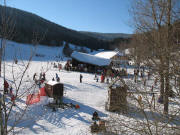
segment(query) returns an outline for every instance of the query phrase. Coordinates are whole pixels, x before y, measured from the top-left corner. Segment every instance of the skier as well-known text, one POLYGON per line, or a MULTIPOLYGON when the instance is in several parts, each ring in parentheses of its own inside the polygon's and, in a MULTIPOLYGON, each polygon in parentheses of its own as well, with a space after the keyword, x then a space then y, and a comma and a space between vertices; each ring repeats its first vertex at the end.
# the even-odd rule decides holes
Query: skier
POLYGON ((42 78, 45 82, 46 78, 45 76, 46 76, 44 72, 42 76, 44 77, 42 78))
POLYGON ((100 119, 97 112, 95 111, 93 114, 92 120, 99 120, 100 119))
POLYGON ((137 77, 139 74, 139 69, 137 69, 137 77))
POLYGON ((58 76, 56 79, 57 82, 60 82, 60 78, 58 76))
POLYGON ((99 78, 97 76, 96 81, 97 83, 99 79, 99 78))
POLYGON ((42 78, 42 73, 40 73, 39 78, 40 81, 42 78))
POLYGON ((56 81, 58 77, 58 76, 57 72, 56 75, 56 81))
POLYGON ((106 81, 107 84, 109 84, 109 78, 107 78, 106 81))
POLYGON ((98 79, 97 78, 97 74, 95 72, 94 80, 98 79))
POLYGON ((105 75, 101 74, 101 83, 105 82, 104 81, 104 76, 105 75))
POLYGON ((38 79, 37 84, 39 87, 40 89, 41 87, 41 81, 39 80, 38 79))
POLYGON ((136 74, 137 70, 135 68, 134 71, 134 77, 136 74))
POLYGON ((4 81, 4 93, 6 94, 7 93, 8 95, 8 90, 9 86, 8 82, 5 80, 4 81))
POLYGON ((34 81, 36 78, 36 73, 34 73, 33 78, 34 81))
POLYGON ((62 68, 62 65, 60 63, 59 65, 58 63, 59 73, 62 68))
POLYGON ((80 74, 80 83, 82 83, 82 78, 83 78, 82 74, 80 74))

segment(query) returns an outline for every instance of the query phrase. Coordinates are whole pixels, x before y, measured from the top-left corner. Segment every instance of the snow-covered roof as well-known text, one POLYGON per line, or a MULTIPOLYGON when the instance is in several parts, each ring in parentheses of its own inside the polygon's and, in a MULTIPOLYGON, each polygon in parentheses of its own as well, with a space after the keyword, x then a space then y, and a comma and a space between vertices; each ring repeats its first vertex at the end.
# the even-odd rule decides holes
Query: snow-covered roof
POLYGON ((74 51, 71 55, 71 57, 79 61, 95 65, 102 66, 106 66, 110 64, 111 60, 109 59, 104 58, 89 54, 78 52, 74 51))
POLYGON ((59 82, 53 81, 51 80, 46 83, 52 86, 56 85, 57 84, 61 84, 59 82))
POLYGON ((96 52, 92 53, 93 55, 99 57, 107 59, 110 59, 118 53, 117 51, 102 51, 100 52, 96 52))
POLYGON ((119 51, 118 53, 117 51, 117 55, 120 56, 125 56, 125 54, 124 53, 119 51))

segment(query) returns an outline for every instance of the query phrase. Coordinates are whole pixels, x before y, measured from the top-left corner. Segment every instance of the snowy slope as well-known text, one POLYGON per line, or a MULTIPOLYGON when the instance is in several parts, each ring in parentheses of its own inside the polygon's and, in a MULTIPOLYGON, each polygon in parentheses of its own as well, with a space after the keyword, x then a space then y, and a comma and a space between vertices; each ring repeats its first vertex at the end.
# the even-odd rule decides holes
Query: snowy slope
POLYGON ((7 43, 5 51, 6 52, 5 55, 6 55, 5 57, 6 61, 13 60, 15 58, 22 60, 28 60, 31 55, 33 55, 33 61, 40 61, 57 60, 59 56, 62 56, 63 58, 62 49, 63 51, 63 47, 52 47, 39 45, 35 46, 30 44, 23 44, 10 41, 7 41, 7 43), (39 53, 40 57, 36 57, 36 53, 38 55, 39 53))
MULTIPOLYGON (((92 122, 91 118, 94 111, 97 111, 102 119, 107 119, 111 116, 116 116, 123 121, 131 120, 131 124, 136 120, 142 120, 142 117, 138 117, 138 115, 133 114, 134 117, 129 117, 125 115, 117 115, 114 113, 107 112, 105 109, 105 103, 107 100, 107 84, 105 83, 96 82, 93 74, 85 73, 81 73, 83 76, 82 83, 79 82, 80 72, 75 72, 62 70, 59 72, 57 68, 53 68, 54 61, 56 64, 60 63, 64 65, 67 58, 62 57, 62 47, 49 47, 40 45, 35 48, 34 46, 21 44, 9 41, 6 48, 6 78, 9 84, 15 88, 15 84, 12 82, 13 78, 12 73, 12 67, 16 79, 16 83, 19 84, 21 75, 24 69, 31 51, 32 50, 36 51, 35 54, 40 54, 44 57, 34 56, 24 77, 22 80, 22 84, 20 88, 20 93, 24 95, 17 99, 16 105, 13 109, 10 120, 8 124, 9 127, 12 126, 14 119, 15 121, 18 117, 23 117, 20 122, 16 127, 14 133, 22 135, 37 135, 35 134, 44 135, 90 135, 90 126, 92 122), (78 104, 80 107, 80 109, 68 108, 63 109, 59 109, 55 112, 51 112, 53 110, 43 106, 49 102, 52 102, 52 98, 42 97, 39 103, 29 106, 24 116, 21 115, 25 106, 26 97, 28 93, 34 93, 38 92, 39 89, 37 85, 33 86, 27 93, 23 93, 35 82, 32 79, 35 72, 38 76, 40 72, 46 72, 46 78, 48 81, 55 77, 56 72, 60 78, 60 82, 64 84, 64 95, 63 102, 68 103, 78 104), (18 64, 13 64, 13 60, 15 56, 18 58, 18 64)), ((142 90, 146 90, 150 91, 153 84, 153 80, 149 80, 147 87, 144 87, 141 81, 140 76, 137 84, 134 83, 132 76, 134 68, 127 68, 130 78, 126 78, 125 80, 132 90, 135 86, 142 90)), ((178 99, 176 104, 170 103, 171 113, 175 107, 179 107, 180 102, 178 99)), ((0 81, 0 89, 3 89, 3 80, 1 76, 0 81)), ((155 103, 157 108, 162 109, 162 104, 155 103)), ((154 91, 160 90, 158 84, 154 89, 154 91)), ((10 101, 10 97, 7 94, 7 101, 10 101)), ((151 95, 148 95, 149 99, 151 100, 151 95)), ((154 98, 157 99, 158 95, 154 98)))
MULTIPOLYGON (((62 47, 55 47, 37 46, 36 48, 31 45, 25 45, 9 41, 6 47, 6 77, 10 85, 14 86, 14 84, 10 81, 13 80, 12 72, 12 66, 16 75, 20 75, 20 74, 27 62, 31 50, 35 50, 37 55, 38 54, 44 55, 44 57, 38 57, 34 56, 32 61, 23 80, 23 84, 20 89, 20 93, 23 93, 26 89, 26 88, 31 86, 32 78, 34 73, 37 73, 39 75, 40 72, 46 72, 46 76, 47 80, 51 80, 57 72, 60 78, 60 82, 64 84, 65 91, 64 102, 67 103, 80 104, 80 109, 76 110, 71 108, 65 109, 59 109, 55 112, 48 108, 43 106, 43 105, 48 103, 51 99, 45 98, 41 98, 40 103, 29 106, 28 110, 20 123, 16 126, 15 133, 24 135, 29 134, 31 135, 36 134, 42 134, 49 135, 53 134, 62 135, 69 135, 90 134, 89 127, 91 124, 92 113, 95 111, 99 112, 100 117, 105 118, 107 117, 107 113, 104 108, 107 92, 107 85, 94 81, 94 74, 81 73, 83 76, 83 83, 79 83, 79 72, 68 72, 63 70, 59 72, 57 68, 53 68, 52 62, 57 64, 57 60, 64 65, 66 63, 60 59, 56 58, 56 56, 62 56, 62 47), (18 59, 18 64, 13 64, 13 61, 15 54, 18 59), (30 83, 25 81, 30 80, 30 83)), ((16 106, 13 110, 12 117, 9 126, 13 124, 14 116, 17 112, 20 117, 21 110, 25 105, 26 97, 27 93, 25 96, 17 100, 16 106)), ((30 93, 37 92, 39 87, 37 86, 32 89, 30 93)), ((2 77, 1 79, 0 88, 2 89, 3 85, 2 77)), ((16 82, 19 83, 19 81, 16 82)))
MULTIPOLYGON (((93 111, 97 111, 102 118, 107 116, 107 112, 105 112, 104 107, 104 103, 105 105, 107 91, 106 88, 106 84, 102 84, 98 82, 96 83, 93 79, 94 76, 91 74, 83 74, 83 84, 79 83, 79 73, 75 72, 71 72, 61 71, 60 73, 56 70, 55 69, 51 69, 51 70, 47 72, 47 78, 50 79, 54 78, 56 72, 60 77, 61 81, 64 85, 65 89, 65 93, 64 102, 67 103, 79 104, 81 108, 77 110, 69 108, 70 109, 59 109, 55 112, 51 112, 53 110, 42 107, 43 102, 43 99, 39 105, 32 105, 32 111, 30 108, 30 114, 31 114, 33 118, 35 114, 38 121, 34 120, 30 120, 27 125, 25 124, 20 125, 22 126, 26 126, 24 130, 19 133, 22 134, 49 134, 66 135, 70 135, 89 134, 89 127, 92 121, 91 119, 93 111), (38 109, 38 113, 37 111, 36 109, 38 109)), ((33 63, 33 66, 37 66, 38 63, 33 63)))

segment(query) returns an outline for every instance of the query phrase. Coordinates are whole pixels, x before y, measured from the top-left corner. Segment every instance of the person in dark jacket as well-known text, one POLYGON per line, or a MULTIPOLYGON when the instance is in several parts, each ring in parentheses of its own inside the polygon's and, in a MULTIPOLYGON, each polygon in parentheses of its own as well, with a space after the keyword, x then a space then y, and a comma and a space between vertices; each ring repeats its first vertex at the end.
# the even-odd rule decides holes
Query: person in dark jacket
POLYGON ((100 119, 97 112, 95 110, 93 114, 92 120, 99 120, 100 119))
POLYGON ((45 82, 46 78, 46 74, 44 72, 42 76, 44 77, 42 78, 45 82))
POLYGON ((80 83, 82 83, 82 78, 83 78, 82 74, 80 74, 80 83))
POLYGON ((58 74, 56 72, 56 80, 58 78, 58 74))
POLYGON ((12 91, 13 91, 12 86, 11 86, 9 90, 11 95, 13 94, 12 91))
POLYGON ((96 81, 97 83, 99 79, 97 75, 96 81))
POLYGON ((34 79, 35 81, 36 73, 34 73, 33 77, 33 81, 34 79))
POLYGON ((97 74, 95 72, 94 80, 98 79, 97 78, 97 74))
POLYGON ((58 76, 56 79, 57 82, 60 82, 60 78, 58 76))
POLYGON ((40 81, 42 78, 42 73, 40 73, 39 78, 40 81))
POLYGON ((6 94, 7 93, 8 95, 8 90, 9 86, 8 82, 5 80, 4 81, 4 93, 6 94))

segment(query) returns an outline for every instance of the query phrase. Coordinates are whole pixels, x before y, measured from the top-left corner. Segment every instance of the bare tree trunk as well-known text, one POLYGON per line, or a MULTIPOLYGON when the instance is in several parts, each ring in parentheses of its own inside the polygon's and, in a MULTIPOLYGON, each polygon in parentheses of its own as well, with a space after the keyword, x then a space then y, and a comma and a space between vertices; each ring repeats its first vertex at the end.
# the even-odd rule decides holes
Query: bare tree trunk
POLYGON ((3 135, 4 130, 3 125, 3 119, 2 106, 2 99, 0 99, 0 125, 1 127, 0 128, 1 132, 0 130, 1 135, 3 135))
POLYGON ((162 96, 163 98, 164 94, 164 76, 163 71, 160 71, 160 96, 162 96))
MULTIPOLYGON (((0 59, 0 78, 1 76, 1 57, 0 59)), ((1 54, 0 53, 0 55, 1 55, 1 54)))
MULTIPOLYGON (((164 100, 163 98, 164 102, 164 114, 168 114, 169 98, 169 91, 170 85, 170 81, 169 76, 170 78, 169 73, 169 69, 167 69, 165 76, 165 87, 164 100)), ((169 63, 168 62, 168 64, 169 64, 169 63)))
POLYGON ((2 46, 3 48, 2 43, 2 38, 1 40, 0 53, 0 78, 1 76, 1 67, 2 63, 1 65, 2 61, 2 50, 3 50, 2 46))
POLYGON ((171 10, 172 6, 171 8, 172 4, 171 6, 172 1, 170 0, 168 0, 167 3, 167 37, 166 52, 166 57, 165 55, 166 61, 166 65, 165 82, 166 80, 165 85, 165 89, 164 104, 164 114, 168 114, 168 109, 169 101, 168 97, 169 99, 170 79, 170 75, 169 71, 170 73, 169 69, 170 65, 169 66, 170 62, 170 58, 169 60, 170 56, 171 49, 170 46, 172 45, 170 39, 171 41, 170 37, 171 31, 171 14, 172 10, 171 12, 172 8, 171 10))

